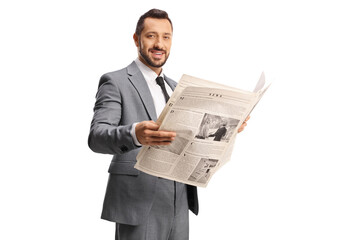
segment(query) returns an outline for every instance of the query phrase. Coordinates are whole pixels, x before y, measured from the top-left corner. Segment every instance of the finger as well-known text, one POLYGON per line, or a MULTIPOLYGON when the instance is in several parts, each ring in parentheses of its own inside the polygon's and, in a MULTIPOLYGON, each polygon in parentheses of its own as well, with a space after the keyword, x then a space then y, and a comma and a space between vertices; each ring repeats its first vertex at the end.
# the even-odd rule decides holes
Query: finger
POLYGON ((142 133, 141 138, 145 143, 154 142, 173 141, 175 140, 176 133, 174 132, 169 132, 163 131, 159 132, 157 131, 145 130, 143 134, 142 133))
POLYGON ((152 142, 148 145, 163 145, 161 146, 169 145, 173 142, 169 141, 164 141, 158 142, 154 141, 156 142, 152 142))
POLYGON ((175 137, 152 137, 148 136, 144 138, 146 139, 145 140, 148 142, 162 142, 166 141, 167 142, 176 140, 175 139, 175 137))
POLYGON ((152 140, 147 142, 143 145, 169 145, 173 142, 171 141, 162 141, 152 140))
POLYGON ((250 118, 250 116, 246 116, 248 117, 244 120, 243 124, 247 122, 250 118))
POLYGON ((239 133, 243 131, 247 125, 247 123, 245 122, 239 127, 238 132, 239 133))
POLYGON ((152 121, 144 121, 146 122, 141 122, 141 127, 145 129, 147 129, 154 130, 154 131, 158 130, 159 126, 159 125, 152 121))
POLYGON ((144 132, 146 136, 150 137, 163 138, 174 138, 176 136, 176 132, 166 131, 159 131, 145 130, 144 132))

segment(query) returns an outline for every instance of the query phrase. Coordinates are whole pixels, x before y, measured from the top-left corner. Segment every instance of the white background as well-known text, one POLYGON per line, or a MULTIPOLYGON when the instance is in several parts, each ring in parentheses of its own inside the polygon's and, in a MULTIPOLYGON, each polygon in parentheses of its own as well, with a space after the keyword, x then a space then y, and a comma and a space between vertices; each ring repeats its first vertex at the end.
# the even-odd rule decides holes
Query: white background
POLYGON ((273 84, 253 113, 246 130, 238 136, 232 160, 216 174, 206 189, 199 189, 200 215, 191 217, 190 230, 191 239, 243 239, 247 240, 282 239, 360 239, 360 214, 359 93, 360 40, 359 33, 360 13, 355 1, 258 1, 144 1, 68 1, 13 0, 0 2, 1 43, 0 47, 1 95, 1 156, 0 177, 1 193, 0 218, 1 222, 0 239, 114 239, 114 224, 99 219, 107 178, 107 170, 111 156, 92 153, 86 144, 98 82, 101 74, 125 67, 137 56, 132 37, 138 17, 153 7, 167 10, 174 24, 173 48, 164 73, 178 81, 183 73, 245 89, 251 90, 263 70, 273 84))

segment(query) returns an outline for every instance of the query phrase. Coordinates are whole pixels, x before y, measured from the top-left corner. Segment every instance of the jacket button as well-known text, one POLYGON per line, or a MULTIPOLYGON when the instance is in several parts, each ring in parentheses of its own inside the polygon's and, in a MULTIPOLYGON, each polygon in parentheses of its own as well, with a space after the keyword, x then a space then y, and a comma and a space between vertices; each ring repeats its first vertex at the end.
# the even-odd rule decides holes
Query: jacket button
POLYGON ((121 147, 120 145, 120 149, 122 152, 126 152, 128 149, 129 148, 124 145, 122 145, 121 147))

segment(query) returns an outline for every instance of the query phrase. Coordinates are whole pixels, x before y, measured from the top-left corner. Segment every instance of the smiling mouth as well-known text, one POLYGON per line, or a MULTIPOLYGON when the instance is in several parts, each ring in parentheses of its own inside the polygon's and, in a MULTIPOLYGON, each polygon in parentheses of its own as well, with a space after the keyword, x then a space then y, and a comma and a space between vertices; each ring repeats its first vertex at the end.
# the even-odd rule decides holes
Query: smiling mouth
POLYGON ((158 59, 162 58, 162 57, 165 53, 165 51, 159 50, 150 50, 151 54, 152 54, 153 58, 158 59))

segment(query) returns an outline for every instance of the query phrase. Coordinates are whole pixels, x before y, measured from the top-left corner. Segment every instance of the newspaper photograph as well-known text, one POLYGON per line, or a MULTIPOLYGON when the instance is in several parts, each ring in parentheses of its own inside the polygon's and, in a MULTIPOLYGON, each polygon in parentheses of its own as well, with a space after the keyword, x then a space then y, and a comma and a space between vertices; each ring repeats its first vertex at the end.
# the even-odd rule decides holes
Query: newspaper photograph
POLYGON ((230 160, 233 147, 237 133, 237 130, 248 116, 266 91, 268 87, 264 88, 265 82, 264 74, 262 74, 253 92, 233 88, 220 84, 200 79, 187 75, 183 75, 170 99, 160 115, 157 122, 160 126, 159 130, 173 131, 177 133, 175 139, 170 145, 160 146, 143 146, 137 157, 136 169, 152 175, 200 187, 206 187, 212 177, 224 164, 230 160))

